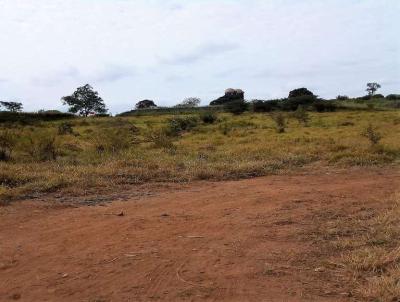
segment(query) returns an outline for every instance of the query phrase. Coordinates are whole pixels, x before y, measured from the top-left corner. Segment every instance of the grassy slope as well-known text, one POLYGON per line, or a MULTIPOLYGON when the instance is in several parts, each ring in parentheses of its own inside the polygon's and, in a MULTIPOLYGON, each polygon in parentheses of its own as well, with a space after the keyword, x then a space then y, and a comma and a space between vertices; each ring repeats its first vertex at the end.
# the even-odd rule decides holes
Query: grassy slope
POLYGON ((70 120, 74 130, 74 135, 57 135, 57 129, 60 122, 43 122, 34 126, 14 127, 8 130, 15 134, 18 138, 12 154, 12 160, 8 162, 0 162, 0 197, 6 198, 41 192, 55 191, 61 189, 77 193, 100 187, 105 188, 121 184, 132 184, 150 181, 188 181, 196 179, 230 179, 268 174, 281 169, 301 166, 318 161, 328 165, 369 165, 397 162, 400 156, 400 116, 398 111, 347 111, 332 113, 313 113, 307 127, 290 118, 285 133, 280 134, 276 132, 274 122, 269 115, 247 113, 240 116, 233 116, 229 114, 219 114, 219 121, 211 125, 199 123, 197 127, 175 138, 154 138, 161 128, 165 127, 170 116, 143 116, 118 118, 78 119, 70 120), (54 136, 58 156, 56 160, 43 161, 36 150, 46 143, 46 139, 54 136), (383 136, 379 145, 372 148, 367 139, 359 135, 368 124, 372 124, 383 136))

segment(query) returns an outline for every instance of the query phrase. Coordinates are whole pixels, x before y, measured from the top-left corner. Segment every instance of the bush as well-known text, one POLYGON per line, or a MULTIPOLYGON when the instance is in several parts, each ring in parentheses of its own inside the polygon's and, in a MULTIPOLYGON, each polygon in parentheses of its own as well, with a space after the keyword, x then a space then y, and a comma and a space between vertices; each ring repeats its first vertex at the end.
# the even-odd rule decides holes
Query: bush
POLYGON ((295 90, 290 91, 289 96, 289 98, 294 98, 306 96, 313 96, 315 97, 313 93, 309 90, 308 89, 303 87, 304 88, 293 89, 295 90))
POLYGON ((197 126, 198 122, 198 121, 197 117, 190 116, 188 117, 175 117, 171 119, 168 121, 168 125, 167 134, 171 135, 172 136, 177 135, 184 131, 188 131, 197 126))
POLYGON ((153 132, 149 136, 150 141, 153 142, 155 148, 161 148, 169 150, 175 150, 176 148, 168 132, 169 131, 165 129, 161 129, 161 130, 153 132))
POLYGON ((346 100, 347 100, 350 98, 346 95, 338 95, 336 98, 336 99, 341 101, 346 100))
POLYGON ((73 134, 73 128, 71 123, 67 122, 62 122, 58 127, 58 134, 61 135, 73 134))
POLYGON ((374 110, 375 108, 375 104, 371 103, 367 103, 367 108, 370 110, 374 110))
POLYGON ((39 161, 47 161, 56 160, 58 153, 58 149, 56 145, 56 136, 50 133, 44 132, 46 133, 32 133, 28 138, 28 152, 33 159, 39 161))
POLYGON ((295 111, 300 106, 308 106, 312 104, 316 101, 316 97, 313 95, 302 95, 304 96, 293 97, 286 99, 281 102, 281 106, 282 110, 287 111, 295 111))
POLYGON ((364 96, 355 98, 358 100, 365 100, 363 101, 367 100, 370 100, 371 98, 371 96, 370 95, 366 95, 364 96))
POLYGON ((7 161, 11 159, 11 156, 16 143, 16 135, 9 131, 3 131, 1 132, 0 133, 0 161, 7 161))
POLYGON ((260 100, 253 100, 252 103, 253 112, 270 112, 274 110, 274 109, 278 109, 279 105, 279 100, 270 100, 266 101, 260 100))
POLYGON ((216 120, 217 122, 217 115, 215 113, 211 112, 205 112, 200 114, 200 118, 203 122, 204 123, 209 124, 213 124, 216 120))
POLYGON ((332 112, 336 111, 336 105, 333 103, 329 101, 324 101, 320 100, 315 102, 311 105, 313 105, 313 109, 318 112, 332 112))
POLYGON ((305 125, 307 125, 310 118, 309 114, 308 113, 304 108, 304 107, 300 105, 297 109, 292 115, 295 119, 297 119, 299 123, 301 123, 305 125))
POLYGON ((235 115, 239 115, 243 113, 247 110, 248 110, 248 103, 243 100, 235 100, 227 103, 224 106, 225 111, 229 112, 235 115))
POLYGON ((381 134, 376 131, 370 123, 364 130, 361 134, 362 136, 367 138, 370 142, 372 146, 374 146, 378 144, 382 137, 381 134))
POLYGON ((375 94, 371 96, 371 98, 376 99, 385 98, 384 95, 380 94, 375 94))
POLYGON ((281 113, 277 113, 277 114, 272 115, 272 119, 274 120, 276 127, 276 129, 277 133, 283 133, 285 132, 286 122, 285 116, 281 113))
POLYGON ((386 96, 386 99, 391 100, 400 100, 400 94, 390 94, 386 96))
POLYGON ((110 153, 115 154, 127 149, 132 145, 133 141, 132 133, 129 132, 129 129, 121 129, 117 130, 111 129, 103 129, 102 131, 96 134, 93 140, 93 143, 97 153, 101 154, 106 152, 110 153))

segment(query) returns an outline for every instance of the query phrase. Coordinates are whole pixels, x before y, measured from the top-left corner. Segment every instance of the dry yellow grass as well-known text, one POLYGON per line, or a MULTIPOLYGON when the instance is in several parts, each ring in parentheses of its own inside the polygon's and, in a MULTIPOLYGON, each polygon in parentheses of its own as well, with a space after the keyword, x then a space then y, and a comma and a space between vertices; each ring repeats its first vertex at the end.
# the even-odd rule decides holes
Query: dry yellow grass
POLYGON ((307 127, 293 118, 289 118, 285 133, 277 133, 273 119, 269 115, 249 113, 239 116, 220 114, 217 122, 213 124, 205 124, 200 121, 193 129, 172 137, 159 135, 162 129, 168 126, 168 120, 173 116, 143 116, 120 118, 76 119, 70 121, 74 134, 59 135, 57 129, 62 122, 45 122, 28 126, 0 127, 0 131, 10 131, 16 135, 17 141, 12 151, 11 160, 0 162, 0 198, 4 199, 58 190, 67 190, 74 194, 96 188, 107 188, 127 184, 134 184, 152 181, 189 181, 197 179, 231 179, 264 175, 283 169, 291 169, 316 162, 326 165, 350 166, 355 165, 377 165, 397 162, 400 157, 400 141, 397 134, 400 130, 400 117, 398 111, 346 111, 331 113, 312 113, 307 127), (382 137, 378 145, 374 146, 361 134, 370 123, 382 137))

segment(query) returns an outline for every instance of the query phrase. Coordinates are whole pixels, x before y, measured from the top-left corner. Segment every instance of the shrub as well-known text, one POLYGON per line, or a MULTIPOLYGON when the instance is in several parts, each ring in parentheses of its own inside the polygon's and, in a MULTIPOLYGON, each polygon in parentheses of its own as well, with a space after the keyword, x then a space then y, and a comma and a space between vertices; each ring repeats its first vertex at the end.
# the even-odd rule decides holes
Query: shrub
POLYGON ((225 111, 229 112, 235 115, 239 115, 243 113, 247 110, 248 110, 248 103, 243 100, 235 100, 227 103, 224 106, 225 111))
POLYGON ((313 95, 302 95, 304 96, 293 97, 286 99, 281 102, 281 106, 282 110, 289 111, 295 111, 300 106, 307 106, 312 104, 316 101, 316 97, 313 95))
POLYGON ((97 153, 101 154, 107 152, 114 154, 120 152, 129 148, 133 144, 133 139, 129 130, 125 129, 120 129, 116 130, 112 129, 104 129, 96 135, 94 136, 93 143, 97 153))
POLYGON ((283 133, 285 132, 286 122, 285 116, 281 113, 276 113, 271 116, 275 123, 276 127, 277 134, 278 133, 283 133))
POLYGON ((46 133, 32 133, 28 138, 29 145, 28 146, 28 152, 33 159, 39 161, 47 161, 56 160, 58 153, 58 149, 56 145, 56 136, 50 133, 44 132, 46 133))
POLYGON ((198 122, 198 121, 197 117, 189 116, 187 117, 176 117, 172 118, 168 121, 168 125, 167 134, 171 135, 172 136, 177 135, 184 131, 188 131, 197 126, 198 122))
POLYGON ((386 96, 386 99, 391 100, 400 100, 400 94, 390 94, 386 96))
POLYGON ((209 124, 213 124, 216 120, 217 122, 217 115, 215 113, 211 112, 205 112, 200 114, 200 118, 203 122, 204 123, 209 124))
POLYGON ((16 143, 16 138, 14 134, 12 132, 8 131, 3 131, 1 132, 0 133, 0 161, 7 161, 11 159, 11 156, 16 143))
POLYGON ((279 100, 271 100, 267 101, 259 100, 253 100, 252 103, 253 112, 270 112, 275 109, 278 109, 279 105, 279 100))
POLYGON ((372 146, 374 146, 378 144, 382 137, 381 134, 376 131, 370 123, 364 130, 361 134, 362 136, 367 138, 370 142, 372 146))
POLYGON ((371 98, 371 96, 370 95, 366 95, 364 96, 355 98, 358 100, 370 100, 371 98))
POLYGON ((295 119, 297 119, 299 123, 301 123, 305 125, 307 125, 310 118, 309 114, 308 113, 304 108, 304 107, 300 105, 297 109, 292 115, 295 119))
POLYGON ((336 111, 336 107, 335 104, 329 101, 324 101, 321 100, 317 101, 312 104, 315 111, 316 110, 318 112, 332 112, 336 111))
POLYGON ((370 97, 374 99, 384 98, 384 95, 380 94, 375 94, 370 97))
POLYGON ((149 140, 153 143, 155 148, 161 148, 169 150, 175 150, 176 148, 168 132, 168 130, 164 129, 162 129, 157 131, 153 132, 148 135, 149 140))
POLYGON ((314 95, 311 91, 306 88, 302 87, 304 88, 293 89, 295 90, 290 91, 289 96, 289 98, 293 98, 305 96, 314 96, 314 95))
POLYGON ((375 108, 375 104, 371 103, 367 103, 367 107, 369 110, 373 110, 375 108))
POLYGON ((335 98, 338 100, 342 100, 340 101, 347 100, 350 98, 346 95, 339 95, 335 98))
POLYGON ((58 134, 61 135, 73 134, 73 128, 71 123, 67 122, 62 122, 58 127, 58 134))

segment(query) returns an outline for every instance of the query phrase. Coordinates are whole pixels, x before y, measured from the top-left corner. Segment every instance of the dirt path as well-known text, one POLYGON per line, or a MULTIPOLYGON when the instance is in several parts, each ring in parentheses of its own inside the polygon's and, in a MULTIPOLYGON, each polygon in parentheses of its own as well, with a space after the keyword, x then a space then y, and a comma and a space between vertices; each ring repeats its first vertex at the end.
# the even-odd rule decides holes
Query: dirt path
POLYGON ((388 168, 306 173, 294 175, 282 175, 230 182, 203 182, 160 190, 155 196, 133 197, 124 202, 118 201, 102 206, 65 207, 41 202, 23 202, 0 208, 0 301, 18 300, 23 301, 260 301, 349 301, 345 285, 337 278, 318 270, 324 252, 315 240, 307 235, 313 224, 312 213, 341 206, 370 205, 379 206, 379 202, 399 188, 400 174, 398 169, 388 168), (123 210, 124 216, 113 215, 123 210))

